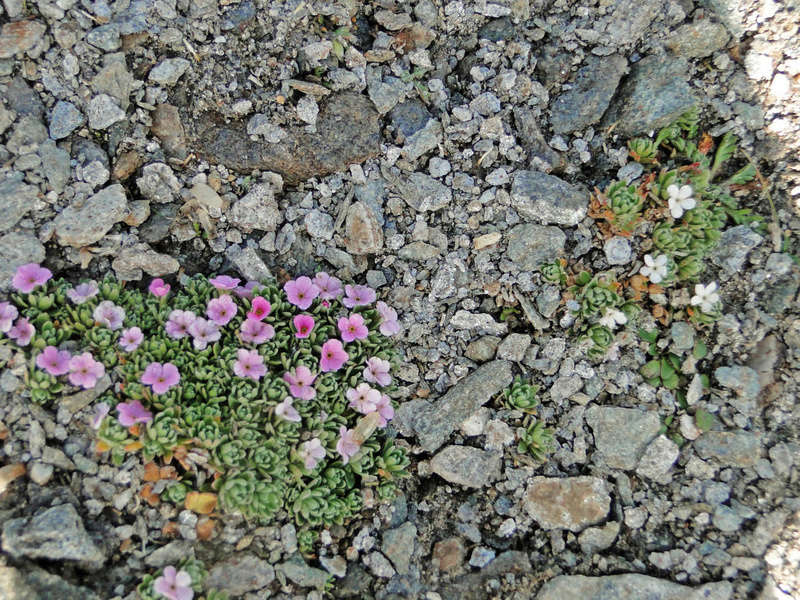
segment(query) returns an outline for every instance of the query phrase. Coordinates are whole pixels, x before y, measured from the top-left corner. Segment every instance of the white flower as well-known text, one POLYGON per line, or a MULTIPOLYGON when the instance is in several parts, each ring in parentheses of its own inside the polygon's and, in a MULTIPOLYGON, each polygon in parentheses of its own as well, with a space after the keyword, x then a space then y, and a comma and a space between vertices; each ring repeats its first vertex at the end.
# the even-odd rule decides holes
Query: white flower
POLYGON ((680 186, 672 184, 667 187, 668 201, 669 208, 673 218, 677 219, 681 217, 685 212, 696 207, 696 201, 693 197, 693 191, 691 186, 687 185, 680 186))
POLYGON ((644 258, 645 265, 640 270, 640 274, 649 278, 651 282, 657 284, 666 278, 668 273, 667 262, 668 259, 666 255, 662 254, 654 258, 648 253, 644 258))
POLYGON ((707 285, 699 284, 695 284, 695 294, 690 301, 692 306, 700 306, 701 311, 705 313, 711 313, 714 311, 715 305, 719 302, 720 298, 719 294, 716 292, 717 288, 716 282, 712 282, 707 285))
POLYGON ((623 312, 612 308, 606 308, 604 316, 597 322, 613 331, 619 325, 624 325, 627 321, 627 317, 623 312))

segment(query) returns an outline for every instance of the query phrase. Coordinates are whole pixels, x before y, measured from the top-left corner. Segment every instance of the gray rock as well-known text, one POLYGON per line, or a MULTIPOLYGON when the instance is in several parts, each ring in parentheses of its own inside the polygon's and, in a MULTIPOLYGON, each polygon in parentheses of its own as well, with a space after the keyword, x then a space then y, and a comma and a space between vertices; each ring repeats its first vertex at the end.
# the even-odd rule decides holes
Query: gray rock
POLYGON ((673 465, 677 460, 680 454, 680 450, 676 443, 665 436, 661 434, 651 443, 644 452, 639 462, 636 473, 641 476, 666 485, 671 479, 669 472, 673 465))
POLYGON ((153 202, 162 203, 172 202, 177 196, 181 189, 181 185, 171 168, 166 164, 161 162, 157 162, 146 165, 142 170, 142 175, 136 181, 139 190, 144 198, 153 202))
POLYGON ((531 343, 531 335, 516 333, 510 333, 500 344, 497 349, 497 356, 499 359, 520 362, 524 359, 525 354, 531 343))
POLYGON ((67 137, 76 129, 85 123, 85 118, 81 112, 72 103, 64 101, 58 101, 54 107, 50 116, 49 133, 51 138, 55 140, 61 139, 67 137))
POLYGON ((148 79, 159 85, 171 86, 176 84, 178 80, 186 71, 190 67, 190 62, 183 58, 172 58, 163 60, 151 70, 148 75, 148 79))
POLYGON ((513 379, 510 362, 503 361, 494 361, 481 366, 453 386, 442 398, 435 402, 403 403, 398 410, 398 414, 406 424, 411 433, 416 434, 423 449, 427 452, 432 452, 439 448, 462 422, 502 390, 509 386, 513 379))
POLYGON ((724 231, 717 245, 711 253, 711 258, 714 263, 722 268, 729 275, 733 275, 739 272, 744 265, 748 253, 763 241, 763 237, 746 225, 740 225, 724 231))
POLYGON ((417 529, 412 523, 407 522, 394 529, 387 530, 383 534, 381 549, 383 553, 392 563, 399 574, 404 575, 409 573, 410 565, 411 560, 417 535, 417 529))
POLYGON ((286 561, 277 565, 276 569, 282 572, 286 577, 297 585, 303 587, 312 587, 320 590, 324 588, 328 579, 328 574, 323 570, 308 566, 300 555, 296 554, 286 561))
POLYGON ((398 182, 399 193, 410 207, 419 212, 436 211, 448 205, 452 200, 452 192, 450 188, 426 174, 419 172, 414 172, 406 178, 398 182))
POLYGON ((577 374, 571 375, 564 375, 557 378, 550 387, 550 396, 552 401, 559 402, 569 399, 583 388, 583 379, 577 374))
POLYGON ((586 410, 585 419, 593 432, 597 449, 601 452, 605 461, 610 467, 626 470, 634 470, 644 450, 657 435, 661 427, 661 422, 657 412, 635 409, 592 405, 586 410))
POLYGON ((90 44, 107 52, 113 52, 121 47, 121 43, 119 27, 116 23, 111 23, 99 26, 93 29, 87 34, 86 41, 90 44))
POLYGON ((418 100, 409 100, 396 105, 391 111, 388 116, 391 124, 398 133, 402 135, 403 139, 408 138, 424 128, 429 122, 432 116, 423 103, 418 100))
POLYGON ((627 70, 627 61, 622 55, 615 55, 600 57, 592 56, 587 60, 587 64, 578 71, 571 88, 556 98, 551 105, 551 124, 554 132, 562 134, 580 130, 599 121, 608 107, 621 78, 627 70))
POLYGON ((322 211, 314 209, 307 214, 304 219, 304 223, 306 230, 311 237, 319 239, 328 240, 332 239, 334 231, 334 222, 332 217, 328 214, 322 211))
POLYGON ((49 509, 33 517, 12 519, 3 524, 2 541, 3 550, 15 558, 22 558, 73 561, 83 568, 93 571, 101 568, 106 559, 105 555, 95 544, 85 530, 82 520, 73 506, 69 504, 63 504, 49 509))
POLYGON ((121 281, 137 281, 141 279, 143 271, 152 277, 159 277, 177 272, 180 266, 179 262, 169 255, 158 253, 147 244, 142 243, 129 247, 123 248, 112 262, 112 267, 121 281))
POLYGON ((523 507, 544 530, 567 529, 574 532, 578 532, 605 519, 609 512, 611 501, 606 482, 601 478, 582 476, 563 478, 534 477, 530 482, 522 500, 523 507))
POLYGON ((494 551, 489 548, 483 546, 479 546, 474 548, 469 560, 469 565, 479 568, 484 568, 495 558, 496 554, 494 551))
POLYGON ((405 83, 398 78, 389 76, 382 82, 379 77, 372 78, 368 78, 367 83, 368 87, 367 91, 370 99, 379 113, 384 114, 392 110, 405 95, 405 83))
POLYGON ((756 417, 760 411, 758 404, 758 398, 761 388, 758 372, 749 367, 739 365, 730 367, 719 367, 714 371, 714 375, 720 385, 735 392, 735 397, 729 400, 729 403, 742 413, 750 417, 756 417))
POLYGON ((246 131, 248 135, 254 135, 263 136, 268 143, 278 143, 288 134, 280 127, 270 122, 268 114, 254 114, 247 123, 246 131))
POLYGON ((169 234, 169 230, 178 213, 179 207, 176 203, 174 204, 168 204, 151 207, 151 215, 147 220, 139 229, 140 238, 144 241, 151 244, 164 240, 169 234))
POLYGON ((513 181, 511 193, 512 205, 522 217, 541 223, 574 226, 583 219, 587 211, 589 199, 589 194, 583 189, 573 186, 554 176, 541 172, 540 171, 518 171, 513 181))
POLYGON ((58 147, 53 141, 41 144, 37 151, 43 166, 44 174, 52 190, 58 193, 63 192, 70 176, 70 156, 68 152, 58 147))
POLYGON ((519 142, 525 149, 528 154, 530 165, 534 170, 537 168, 546 172, 562 170, 564 163, 562 156, 548 145, 537 123, 535 114, 532 110, 524 107, 515 107, 513 111, 519 142))
POLYGON ((761 303, 765 311, 772 315, 780 315, 794 305, 796 296, 800 285, 800 277, 793 275, 791 277, 781 278, 768 286, 761 299, 761 303))
POLYGON ((730 507, 722 505, 723 506, 717 506, 712 517, 712 524, 718 529, 724 532, 733 532, 739 530, 743 521, 743 519, 730 507))
POLYGON ((33 207, 33 204, 37 199, 39 191, 37 186, 23 184, 23 174, 19 173, 0 182, 0 198, 2 198, 3 207, 0 211, 0 232, 5 231, 15 226, 20 219, 33 207))
MULTIPOLYGON (((161 141, 163 149, 167 156, 184 159, 187 153, 185 130, 177 107, 167 104, 158 104, 152 114, 152 121, 151 132, 161 141)), ((235 151, 246 152, 247 148, 235 147, 235 151)))
POLYGON ((761 450, 761 443, 758 437, 753 433, 741 431, 735 432, 711 431, 702 434, 693 444, 695 451, 704 459, 713 458, 723 465, 733 467, 753 467, 760 456, 761 450))
POLYGON ((371 551, 363 560, 364 564, 368 566, 370 570, 375 576, 387 579, 395 575, 395 571, 388 559, 384 555, 377 551, 371 551))
POLYGON ((347 570, 347 561, 341 556, 337 555, 332 557, 326 556, 320 556, 319 560, 323 567, 331 574, 339 578, 345 577, 347 570))
POLYGON ((499 478, 502 461, 502 453, 486 451, 471 447, 453 445, 445 448, 435 455, 430 463, 431 470, 449 482, 468 487, 480 488, 485 486, 499 478))
POLYGON ((107 94, 99 94, 93 98, 89 103, 87 113, 88 113, 89 127, 94 130, 104 130, 115 123, 125 119, 125 111, 121 109, 116 100, 107 94))
POLYGON ((442 137, 443 132, 442 127, 439 121, 434 119, 430 119, 424 128, 407 137, 404 145, 401 151, 402 155, 406 160, 413 161, 430 151, 438 147, 442 137))
POLYGON ((208 576, 204 582, 205 590, 215 589, 226 592, 234 596, 242 595, 250 591, 259 590, 269 585, 275 578, 274 568, 268 562, 250 553, 241 553, 232 556, 214 565, 210 570, 208 576))
POLYGON ((600 527, 589 527, 579 534, 578 541, 583 553, 589 555, 605 550, 611 546, 618 536, 621 526, 619 521, 612 521, 600 527))
POLYGON ((465 356, 471 360, 482 363, 493 359, 494 358, 501 339, 495 336, 484 336, 470 343, 465 351, 465 356))
POLYGON ((508 259, 515 263, 519 269, 527 271, 535 269, 542 264, 553 260, 563 253, 567 235, 559 228, 554 226, 548 226, 525 223, 513 227, 508 235, 508 245, 506 253, 508 259))
POLYGON ((49 139, 47 130, 39 118, 32 116, 23 116, 17 122, 7 140, 6 145, 7 149, 14 155, 21 155, 35 152, 38 148, 45 140, 49 139))
POLYGON ((41 242, 34 236, 26 233, 16 232, 11 232, 0 237, 0 291, 6 291, 10 289, 13 276, 19 266, 29 263, 42 263, 45 258, 45 249, 41 242))
POLYGON ((688 23, 678 28, 667 40, 664 44, 675 54, 687 58, 703 58, 711 55, 725 46, 730 38, 727 31, 723 25, 713 22, 708 19, 704 19, 693 23, 688 23))
POLYGON ((635 600, 729 600, 733 593, 732 583, 725 581, 710 583, 694 588, 677 584, 670 581, 639 574, 624 574, 598 577, 589 577, 581 575, 562 575, 548 581, 537 594, 536 600, 573 600, 579 598, 589 600, 618 600, 624 598, 635 600))
POLYGON ((35 567, 26 566, 25 571, 20 571, 13 567, 3 566, 0 570, 0 599, 13 600, 100 600, 99 596, 87 588, 75 586, 56 575, 35 567))
POLYGON ((547 285, 542 288, 542 292, 538 294, 536 298, 536 307, 543 317, 549 318, 556 312, 561 300, 561 291, 559 287, 554 285, 547 285))
POLYGON ((128 213, 125 190, 121 184, 114 184, 104 189, 83 201, 73 201, 54 221, 55 233, 61 245, 68 245, 78 248, 99 241, 111 228, 114 224, 124 219, 128 213))
POLYGON ((645 133, 666 126, 695 105, 697 101, 685 80, 689 71, 688 63, 682 58, 670 59, 656 55, 646 57, 633 66, 629 76, 621 86, 615 99, 602 121, 606 127, 616 122, 616 131, 629 136, 645 133))
POLYGON ((272 278, 272 273, 260 257, 258 251, 254 248, 248 246, 243 248, 233 245, 227 249, 226 254, 227 258, 233 263, 246 280, 251 280, 264 282, 272 278))
POLYGON ((249 192, 232 206, 229 213, 229 220, 232 225, 248 233, 253 230, 270 231, 275 231, 281 220, 281 214, 274 195, 275 191, 271 184, 255 184, 249 192))
POLYGON ((461 330, 465 330, 480 334, 501 335, 506 333, 508 326, 504 323, 498 323, 493 319, 491 315, 483 313, 474 313, 464 310, 458 310, 452 317, 450 321, 450 325, 455 328, 461 330))
POLYGON ((165 545, 158 548, 148 555, 145 559, 145 564, 151 567, 158 568, 176 563, 183 558, 187 556, 194 557, 193 543, 188 540, 175 540, 165 545))
POLYGON ((22 20, 5 23, 0 30, 0 59, 8 59, 32 49, 43 37, 47 29, 46 25, 36 20, 22 20))
POLYGON ((632 252, 630 243, 628 239, 620 236, 615 236, 606 241, 604 245, 604 251, 606 258, 610 265, 621 265, 628 264, 632 258, 632 252))
POLYGON ((421 241, 417 241, 406 245, 398 251, 398 255, 402 260, 421 261, 428 260, 439 256, 441 252, 438 247, 432 245, 421 241))
POLYGON ((691 350, 694 346, 694 329, 689 323, 682 321, 676 321, 671 325, 670 332, 672 342, 675 348, 680 351, 686 351, 691 350))
POLYGON ((124 56, 121 52, 116 54, 109 54, 104 57, 104 66, 91 81, 92 88, 96 93, 109 95, 113 98, 117 100, 122 110, 127 110, 130 103, 130 95, 133 90, 136 81, 133 75, 128 71, 124 56))
POLYGON ((470 102, 469 106, 471 110, 483 116, 490 116, 500 111, 501 107, 501 104, 498 98, 491 92, 483 92, 470 102))
POLYGON ((357 200, 348 209, 345 224, 345 245, 348 252, 355 255, 373 254, 383 249, 384 241, 383 231, 375 211, 367 204, 357 200))
POLYGON ((44 106, 37 92, 32 89, 20 74, 11 80, 7 85, 5 100, 8 108, 14 111, 19 117, 28 116, 40 117, 44 114, 45 110, 44 106))

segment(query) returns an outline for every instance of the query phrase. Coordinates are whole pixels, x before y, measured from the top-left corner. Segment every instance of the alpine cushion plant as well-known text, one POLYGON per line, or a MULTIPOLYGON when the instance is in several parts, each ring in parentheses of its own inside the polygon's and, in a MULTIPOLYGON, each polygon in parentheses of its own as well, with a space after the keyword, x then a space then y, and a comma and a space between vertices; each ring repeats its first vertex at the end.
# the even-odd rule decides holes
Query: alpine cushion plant
POLYGON ((220 509, 264 522, 291 516, 303 531, 342 522, 360 511, 367 486, 376 490, 380 498, 392 497, 410 459, 385 433, 394 414, 392 366, 396 363, 391 337, 401 329, 394 309, 376 299, 374 290, 365 286, 346 286, 326 272, 289 281, 280 289, 274 282, 241 284, 230 276, 184 278, 182 287, 159 282, 143 290, 129 289, 112 280, 75 284, 53 279, 28 264, 19 276, 20 286, 9 302, 0 303, 1 334, 15 341, 29 361, 28 384, 32 401, 44 404, 76 389, 93 389, 101 377, 111 377, 111 386, 97 398, 91 423, 99 438, 98 448, 119 465, 129 453, 141 452, 145 461, 179 462, 181 476, 161 493, 162 501, 188 502, 192 491, 215 496, 220 509))

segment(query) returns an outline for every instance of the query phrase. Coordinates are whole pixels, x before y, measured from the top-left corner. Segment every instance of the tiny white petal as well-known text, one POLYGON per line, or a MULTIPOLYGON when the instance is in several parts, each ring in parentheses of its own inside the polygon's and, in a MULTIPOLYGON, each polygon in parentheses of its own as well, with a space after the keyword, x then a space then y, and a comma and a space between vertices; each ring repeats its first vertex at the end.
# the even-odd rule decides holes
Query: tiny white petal
POLYGON ((667 264, 667 256, 663 254, 658 256, 655 260, 655 265, 658 266, 663 266, 667 264))

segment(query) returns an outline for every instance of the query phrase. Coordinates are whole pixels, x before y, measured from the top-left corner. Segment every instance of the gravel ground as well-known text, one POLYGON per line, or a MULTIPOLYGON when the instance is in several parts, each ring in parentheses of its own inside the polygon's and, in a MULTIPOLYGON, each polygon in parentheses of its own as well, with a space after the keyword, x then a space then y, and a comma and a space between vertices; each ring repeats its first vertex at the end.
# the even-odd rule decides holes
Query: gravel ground
MULTIPOLYGON (((96 452, 89 420, 93 392, 76 393, 49 407, 34 406, 23 395, 25 367, 0 343, 0 438, 2 442, 0 598, 133 598, 142 575, 192 554, 205 561, 213 583, 242 598, 490 598, 551 600, 573 598, 800 598, 800 412, 795 400, 800 392, 800 242, 800 13, 791 3, 774 0, 603 0, 599 2, 473 0, 361 3, 251 0, 3 0, 0 15, 0 293, 7 293, 16 266, 37 261, 66 278, 115 276, 133 282, 197 272, 237 272, 248 279, 325 271, 375 287, 403 320, 400 406, 394 426, 415 460, 396 502, 372 507, 358 520, 323 532, 314 557, 300 557, 293 524, 257 525, 221 514, 209 539, 198 540, 198 515, 164 503, 152 506, 140 496, 144 467, 137 456, 117 468, 96 452), (626 140, 664 127, 690 107, 699 106, 702 128, 715 138, 732 131, 759 171, 759 183, 740 194, 742 203, 764 217, 768 229, 729 228, 714 252, 708 276, 720 284, 724 316, 708 331, 672 327, 665 343, 682 354, 701 336, 710 350, 702 365, 712 387, 698 402, 715 418, 710 431, 701 432, 681 416, 675 393, 643 382, 644 347, 631 334, 618 336, 612 357, 591 362, 573 336, 559 289, 543 281, 537 266, 559 256, 592 269, 636 273, 642 264, 642 238, 609 249, 587 211, 590 191, 618 178, 640 183, 641 169, 629 162, 626 140), (497 399, 518 373, 540 385, 540 417, 555 430, 555 450, 541 465, 518 453, 515 441, 521 416, 497 399), (686 443, 678 447, 662 426, 672 416, 686 443)), ((685 307, 689 298, 670 292, 662 304, 685 307)), ((687 358, 683 372, 690 377, 698 368, 687 358)))

